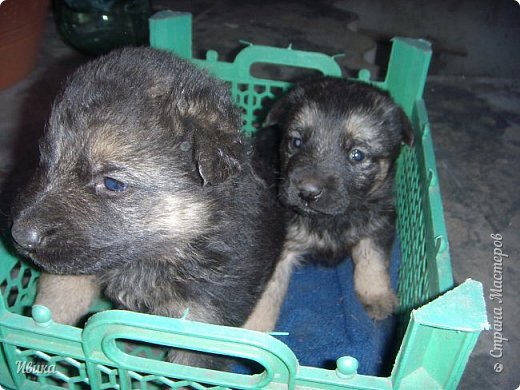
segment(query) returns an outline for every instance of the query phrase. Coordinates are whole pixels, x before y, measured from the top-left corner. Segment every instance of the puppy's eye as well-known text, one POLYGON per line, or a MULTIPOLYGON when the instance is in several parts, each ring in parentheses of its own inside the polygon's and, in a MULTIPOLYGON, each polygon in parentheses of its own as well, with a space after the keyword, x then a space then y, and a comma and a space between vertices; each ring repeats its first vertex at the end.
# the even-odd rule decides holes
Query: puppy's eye
POLYGON ((128 186, 127 184, 118 180, 109 177, 105 177, 104 180, 104 185, 107 190, 114 192, 121 192, 126 190, 128 186))
POLYGON ((301 137, 294 136, 290 138, 290 143, 292 147, 298 149, 303 145, 303 141, 301 137))
POLYGON ((352 149, 349 155, 349 159, 353 161, 358 162, 362 161, 365 157, 365 153, 358 149, 352 149))

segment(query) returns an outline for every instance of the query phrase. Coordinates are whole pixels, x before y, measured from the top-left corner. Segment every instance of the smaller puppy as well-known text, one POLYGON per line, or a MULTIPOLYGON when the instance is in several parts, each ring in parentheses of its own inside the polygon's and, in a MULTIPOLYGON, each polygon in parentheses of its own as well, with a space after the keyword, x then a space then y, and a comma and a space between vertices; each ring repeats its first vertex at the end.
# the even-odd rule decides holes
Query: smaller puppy
POLYGON ((367 84, 332 78, 320 78, 299 84, 276 103, 270 112, 266 124, 270 126, 275 125, 282 129, 280 151, 280 200, 292 211, 283 257, 262 300, 277 308, 285 293, 292 267, 305 253, 328 265, 335 265, 350 252, 355 266, 354 276, 355 290, 370 316, 381 320, 393 313, 398 301, 391 288, 388 267, 394 234, 395 211, 393 199, 393 186, 396 160, 402 143, 412 143, 412 129, 404 113, 385 92, 367 84))

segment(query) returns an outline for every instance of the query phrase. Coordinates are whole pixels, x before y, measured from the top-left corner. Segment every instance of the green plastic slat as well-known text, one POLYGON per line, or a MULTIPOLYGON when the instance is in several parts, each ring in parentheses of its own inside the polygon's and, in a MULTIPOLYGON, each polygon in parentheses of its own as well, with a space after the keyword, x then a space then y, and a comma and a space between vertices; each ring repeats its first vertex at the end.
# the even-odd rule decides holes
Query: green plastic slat
POLYGON ((174 372, 178 379, 201 382, 209 385, 248 389, 263 388, 274 380, 287 384, 291 389, 294 385, 297 361, 291 350, 283 343, 269 335, 242 329, 211 325, 180 319, 175 319, 122 311, 113 310, 94 315, 88 322, 82 335, 85 353, 100 363, 107 364, 114 364, 126 370, 141 370, 157 375, 167 372, 174 372), (131 355, 120 350, 114 340, 119 339, 136 340, 156 345, 189 349, 194 345, 199 350, 209 353, 218 353, 255 361, 267 369, 264 375, 242 375, 223 372, 215 372, 207 369, 175 365, 171 363, 155 361, 131 355))
POLYGON ((386 77, 383 86, 402 107, 407 115, 411 117, 416 101, 422 99, 422 97, 431 56, 431 45, 428 41, 399 37, 392 39, 392 48, 386 77))
POLYGON ((168 10, 164 10, 155 14, 149 19, 150 39, 150 45, 155 48, 174 51, 179 56, 188 59, 192 59, 192 28, 191 30, 192 17, 191 13, 181 12, 176 12, 168 10))
POLYGON ((431 133, 430 126, 424 101, 421 99, 416 102, 413 119, 413 123, 419 123, 421 131, 420 136, 418 140, 421 144, 422 155, 420 157, 420 163, 423 168, 423 183, 427 184, 426 198, 424 205, 429 230, 429 236, 434 239, 431 243, 431 249, 430 257, 435 257, 436 261, 431 264, 435 264, 435 285, 434 290, 437 294, 448 290, 453 287, 453 280, 449 250, 449 245, 444 218, 444 212, 442 204, 441 195, 431 133))
POLYGON ((412 312, 411 320, 397 358, 392 376, 392 380, 396 388, 409 389, 427 388, 432 389, 455 389, 461 377, 468 359, 481 331, 489 328, 486 313, 482 283, 468 279, 466 282, 419 309, 412 312))

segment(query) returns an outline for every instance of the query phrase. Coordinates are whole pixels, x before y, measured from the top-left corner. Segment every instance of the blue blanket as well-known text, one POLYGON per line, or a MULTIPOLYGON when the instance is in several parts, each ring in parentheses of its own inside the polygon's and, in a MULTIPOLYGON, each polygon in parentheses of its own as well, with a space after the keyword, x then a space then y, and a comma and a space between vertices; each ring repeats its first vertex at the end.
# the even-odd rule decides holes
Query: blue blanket
MULTIPOLYGON (((289 331, 289 336, 276 336, 290 347, 298 358, 300 365, 334 369, 336 359, 345 355, 354 356, 359 362, 358 373, 368 375, 388 375, 388 354, 392 352, 392 341, 396 323, 395 316, 381 321, 375 321, 368 317, 353 288, 353 265, 351 259, 347 258, 337 266, 333 268, 307 264, 295 270, 290 281, 288 294, 282 308, 276 331, 289 331)), ((393 289, 396 289, 401 255, 399 241, 395 240, 392 254, 390 271, 393 289)))

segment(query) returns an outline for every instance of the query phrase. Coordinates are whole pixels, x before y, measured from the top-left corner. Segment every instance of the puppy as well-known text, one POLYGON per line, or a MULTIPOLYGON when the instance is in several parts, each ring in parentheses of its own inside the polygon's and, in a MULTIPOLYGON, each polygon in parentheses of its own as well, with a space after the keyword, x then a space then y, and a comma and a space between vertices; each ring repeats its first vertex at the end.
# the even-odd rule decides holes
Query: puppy
POLYGON ((279 195, 282 202, 291 212, 283 258, 262 301, 267 306, 278 308, 285 294, 292 267, 305 253, 327 265, 335 265, 350 252, 355 266, 354 277, 355 289, 368 314, 374 319, 382 319, 393 313, 398 301, 391 288, 388 267, 394 233, 395 211, 393 199, 393 186, 396 160, 403 142, 410 144, 412 140, 412 129, 404 113, 385 92, 366 84, 331 78, 321 78, 301 83, 278 101, 270 111, 266 125, 277 125, 282 131, 280 145, 280 182, 279 195))
MULTIPOLYGON (((17 249, 44 270, 36 302, 49 306, 58 321, 73 324, 83 316, 100 290, 120 308, 178 318, 189 308, 189 319, 208 323, 235 326, 243 326, 271 276, 283 246, 284 227, 275 192, 252 168, 250 144, 240 134, 241 116, 233 104, 227 87, 185 61, 166 53, 147 48, 134 48, 116 51, 80 67, 67 82, 54 104, 46 133, 40 144, 41 156, 40 166, 29 186, 22 192, 13 208, 11 232, 17 249)), ((218 364, 208 358, 186 352, 173 354, 170 360, 181 364, 218 368, 218 364)))

